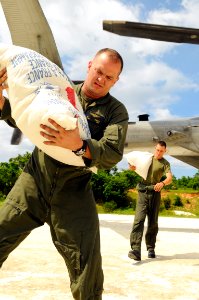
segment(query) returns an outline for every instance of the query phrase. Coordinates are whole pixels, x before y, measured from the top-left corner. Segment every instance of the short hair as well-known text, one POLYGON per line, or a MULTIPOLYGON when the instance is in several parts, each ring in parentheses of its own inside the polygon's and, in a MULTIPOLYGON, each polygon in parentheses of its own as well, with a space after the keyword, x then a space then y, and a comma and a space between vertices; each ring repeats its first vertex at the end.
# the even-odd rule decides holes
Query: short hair
POLYGON ((110 58, 115 62, 120 62, 121 66, 120 73, 122 72, 124 63, 123 64, 123 60, 121 56, 116 50, 109 48, 104 48, 100 50, 96 53, 95 57, 96 57, 101 54, 104 53, 108 53, 110 58))
POLYGON ((166 147, 166 142, 162 140, 160 140, 160 142, 159 140, 157 144, 159 144, 161 146, 166 148, 167 146, 166 147))

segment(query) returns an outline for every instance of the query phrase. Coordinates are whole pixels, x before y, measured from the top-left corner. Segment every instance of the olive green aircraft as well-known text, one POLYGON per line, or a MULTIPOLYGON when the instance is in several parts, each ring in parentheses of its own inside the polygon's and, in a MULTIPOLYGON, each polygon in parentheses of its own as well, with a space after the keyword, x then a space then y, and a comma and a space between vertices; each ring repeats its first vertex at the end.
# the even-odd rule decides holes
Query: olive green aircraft
MULTIPOLYGON (((145 114, 139 116, 139 122, 129 122, 129 125, 127 134, 125 152, 129 152, 134 150, 153 151, 155 145, 157 141, 162 140, 166 141, 169 150, 168 154, 198 169, 199 169, 199 117, 189 118, 184 118, 172 120, 149 121, 149 115, 145 114)), ((42 54, 55 63, 63 69, 61 61, 52 32, 38 0, 0 0, 11 35, 13 44, 32 49, 42 54)), ((182 43, 190 43, 199 44, 199 30, 186 28, 141 23, 118 21, 103 21, 103 29, 117 34, 142 38, 148 38, 162 41, 182 43)), ((19 144, 21 140, 22 134, 19 129, 14 129, 11 141, 11 144, 19 144)))

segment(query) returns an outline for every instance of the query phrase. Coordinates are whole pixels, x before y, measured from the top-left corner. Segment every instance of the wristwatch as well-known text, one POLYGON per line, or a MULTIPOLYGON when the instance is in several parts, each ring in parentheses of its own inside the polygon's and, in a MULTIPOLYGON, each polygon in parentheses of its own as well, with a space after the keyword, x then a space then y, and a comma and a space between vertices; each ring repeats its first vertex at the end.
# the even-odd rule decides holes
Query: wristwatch
POLYGON ((79 156, 83 156, 85 154, 87 146, 87 141, 85 140, 83 140, 83 144, 82 147, 76 150, 71 151, 76 155, 79 156))

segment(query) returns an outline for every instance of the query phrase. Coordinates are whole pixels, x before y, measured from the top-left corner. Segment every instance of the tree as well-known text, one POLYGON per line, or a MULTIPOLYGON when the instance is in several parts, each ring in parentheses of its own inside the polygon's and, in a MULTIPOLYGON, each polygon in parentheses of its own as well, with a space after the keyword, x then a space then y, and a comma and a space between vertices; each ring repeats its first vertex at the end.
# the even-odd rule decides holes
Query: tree
POLYGON ((129 170, 126 170, 119 172, 117 168, 115 167, 108 171, 103 170, 99 170, 97 174, 92 174, 92 186, 96 202, 99 203, 105 203, 113 201, 116 202, 117 208, 129 206, 129 199, 127 195, 128 190, 135 187, 140 177, 134 172, 129 170))
MULTIPOLYGON (((128 207, 130 205, 128 193, 129 189, 135 188, 137 184, 140 180, 140 176, 135 172, 130 170, 126 170, 118 171, 117 166, 109 170, 99 170, 97 174, 92 174, 91 183, 96 202, 102 204, 106 203, 107 209, 111 209, 115 207, 120 208, 128 207)), ((22 155, 12 158, 7 162, 0 163, 0 200, 3 201, 5 197, 9 192, 13 186, 18 177, 21 173, 23 169, 31 154, 27 152, 26 154, 22 155)), ((177 187, 186 188, 188 187, 197 190, 199 189, 199 170, 193 178, 182 176, 182 178, 178 179, 173 175, 173 181, 171 185, 166 188, 179 188, 177 187)))
POLYGON ((31 154, 27 152, 26 153, 26 154, 22 156, 23 155, 18 155, 17 157, 13 158, 10 159, 9 162, 4 162, 0 163, 0 191, 3 195, 7 195, 13 186, 17 179, 21 173, 26 163, 30 157, 31 154))
POLYGON ((91 182, 94 195, 96 203, 103 203, 104 201, 104 188, 108 181, 111 176, 109 171, 100 170, 99 169, 97 174, 92 174, 92 178, 91 182))
POLYGON ((188 184, 188 187, 193 188, 195 190, 199 190, 199 171, 194 175, 193 179, 192 177, 188 184))
POLYGON ((183 176, 177 181, 178 183, 178 187, 183 188, 189 187, 188 186, 188 185, 191 179, 188 175, 188 177, 184 176, 183 176))
POLYGON ((126 181, 124 176, 114 175, 116 176, 111 176, 104 188, 104 193, 103 191, 105 201, 103 202, 108 202, 113 201, 117 204, 117 208, 124 207, 125 207, 128 205, 127 198, 127 192, 129 188, 128 182, 126 181))

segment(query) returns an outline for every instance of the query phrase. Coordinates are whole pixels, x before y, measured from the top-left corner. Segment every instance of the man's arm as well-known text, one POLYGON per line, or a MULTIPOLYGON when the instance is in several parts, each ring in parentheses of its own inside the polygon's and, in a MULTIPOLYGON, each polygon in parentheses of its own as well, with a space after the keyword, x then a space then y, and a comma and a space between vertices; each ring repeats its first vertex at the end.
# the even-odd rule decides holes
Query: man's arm
POLYGON ((110 169, 114 166, 122 159, 127 130, 128 126, 128 120, 123 121, 123 122, 112 125, 107 126, 107 127, 104 132, 104 136, 98 141, 94 139, 92 139, 88 140, 88 144, 90 151, 92 159, 91 163, 90 161, 90 166, 95 166, 99 169, 110 169))
POLYGON ((3 96, 3 90, 7 88, 7 84, 6 86, 5 82, 7 78, 7 76, 6 69, 4 69, 0 71, 0 110, 2 111, 5 101, 5 98, 3 96))
MULTIPOLYGON (((111 125, 106 128, 103 138, 99 141, 92 139, 87 140, 88 145, 86 151, 84 155, 86 165, 90 167, 95 166, 101 169, 110 169, 115 165, 122 159, 124 146, 128 124, 128 118, 126 120, 118 124, 111 125)), ((66 130, 54 121, 54 120, 50 119, 48 121, 53 125, 54 129, 42 124, 40 126, 42 130, 40 134, 47 140, 43 142, 48 146, 52 145, 72 150, 76 150, 82 147, 83 142, 79 134, 79 131, 77 127, 73 130, 66 130)))
POLYGON ((15 121, 12 119, 11 114, 11 109, 10 104, 7 98, 3 96, 3 90, 8 88, 7 84, 5 83, 7 79, 7 74, 6 69, 4 69, 0 71, 0 120, 4 120, 8 125, 12 127, 16 127, 15 121))
POLYGON ((172 174, 173 173, 170 172, 166 173, 166 179, 165 179, 161 182, 165 185, 169 185, 172 181, 172 174))
POLYGON ((0 110, 1 112, 4 106, 5 100, 5 99, 2 94, 1 96, 0 94, 0 110))
MULTIPOLYGON (((128 124, 128 114, 124 106, 117 103, 117 108, 113 110, 110 120, 109 125, 105 129, 103 133, 103 137, 99 140, 94 139, 92 138, 87 140, 88 145, 86 151, 84 155, 85 164, 89 167, 95 166, 100 169, 110 169, 115 165, 122 159, 124 146, 128 124)), ((79 132, 77 127, 75 130, 66 130, 60 126, 52 120, 48 120, 53 126, 56 130, 42 124, 41 127, 44 131, 39 132, 46 140, 44 144, 57 146, 72 150, 76 150, 82 146, 83 142, 80 137, 79 132)))

